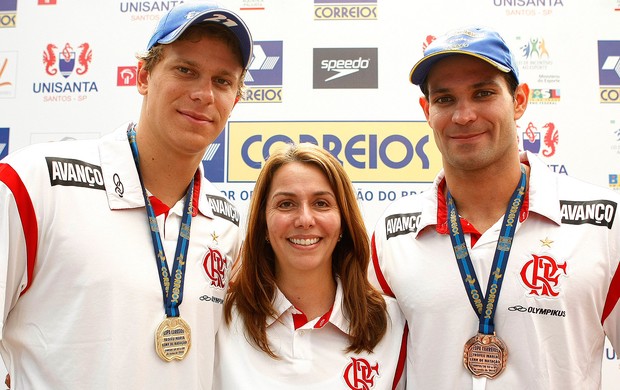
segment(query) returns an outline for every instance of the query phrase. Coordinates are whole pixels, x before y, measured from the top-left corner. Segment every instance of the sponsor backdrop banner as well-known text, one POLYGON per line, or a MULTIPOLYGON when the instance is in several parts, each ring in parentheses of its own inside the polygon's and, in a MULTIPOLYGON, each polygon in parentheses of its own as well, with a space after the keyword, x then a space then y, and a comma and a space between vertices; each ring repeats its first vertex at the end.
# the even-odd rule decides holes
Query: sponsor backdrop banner
MULTIPOLYGON (((541 156, 554 171, 620 191, 620 0, 446 0, 442 1, 346 0, 223 0, 219 2, 239 13, 248 23, 255 38, 254 57, 248 74, 246 94, 232 114, 229 125, 205 155, 204 162, 208 178, 216 183, 225 195, 245 211, 257 174, 271 149, 286 141, 310 141, 325 147, 341 161, 354 181, 370 232, 387 202, 425 189, 440 168, 440 157, 418 102, 420 90, 408 82, 409 69, 422 54, 423 47, 443 31, 477 23, 498 29, 515 52, 522 76, 531 88, 530 107, 518 123, 520 146, 541 156)), ((142 97, 136 91, 136 53, 142 51, 161 14, 181 1, 111 0, 0 0, 0 157, 32 143, 100 137, 129 120, 137 120, 142 97)), ((620 381, 620 358, 608 343, 604 353, 604 390, 615 389, 620 381)))

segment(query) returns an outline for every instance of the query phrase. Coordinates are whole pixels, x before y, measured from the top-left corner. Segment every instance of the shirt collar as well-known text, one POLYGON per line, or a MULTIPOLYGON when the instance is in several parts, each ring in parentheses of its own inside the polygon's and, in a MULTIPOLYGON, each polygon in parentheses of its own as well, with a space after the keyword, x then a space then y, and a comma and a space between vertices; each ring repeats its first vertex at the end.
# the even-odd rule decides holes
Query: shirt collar
MULTIPOLYGON (((526 164, 530 167, 530 172, 528 186, 528 190, 525 195, 519 219, 521 223, 527 219, 530 213, 536 213, 560 225, 561 221, 561 214, 557 183, 557 176, 546 165, 539 157, 529 152, 520 152, 520 162, 526 164)), ((435 180, 432 191, 436 196, 436 223, 435 228, 438 233, 443 234, 448 234, 448 228, 446 199, 443 193, 445 186, 445 177, 443 169, 435 180)), ((464 233, 477 233, 475 229, 466 228, 468 224, 464 222, 463 227, 464 233)))
MULTIPOLYGON (((101 138, 99 142, 99 150, 101 162, 101 168, 110 209, 125 209, 145 207, 140 180, 127 137, 127 131, 135 124, 127 122, 111 133, 101 138)), ((213 189, 209 182, 204 178, 204 170, 201 163, 196 174, 193 198, 193 216, 196 216, 198 212, 210 218, 214 218, 214 214, 210 204, 207 200, 207 194, 213 194, 213 189)))
MULTIPOLYGON (((325 314, 308 322, 304 327, 315 327, 320 328, 324 327, 327 323, 331 323, 345 333, 349 334, 349 322, 344 315, 342 306, 343 292, 341 280, 337 276, 336 280, 337 284, 335 298, 332 308, 325 314)), ((292 315, 301 313, 284 295, 277 287, 275 297, 273 302, 273 306, 276 312, 276 316, 267 318, 266 322, 267 326, 271 326, 276 321, 285 316, 290 316, 291 321, 280 321, 286 324, 290 322, 293 327, 292 315)))

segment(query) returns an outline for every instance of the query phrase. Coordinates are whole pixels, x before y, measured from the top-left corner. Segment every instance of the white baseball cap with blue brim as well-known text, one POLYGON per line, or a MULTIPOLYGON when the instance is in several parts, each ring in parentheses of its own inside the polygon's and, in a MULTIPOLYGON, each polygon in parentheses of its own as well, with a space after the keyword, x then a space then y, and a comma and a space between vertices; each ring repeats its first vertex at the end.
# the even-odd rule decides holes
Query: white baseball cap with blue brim
POLYGON ((469 55, 485 61, 504 73, 511 73, 519 82, 519 75, 516 61, 508 46, 500 35, 495 31, 482 27, 469 27, 456 30, 439 37, 430 43, 424 51, 424 57, 417 62, 413 67, 410 73, 410 81, 416 85, 420 85, 424 83, 429 72, 434 64, 443 59, 449 56, 457 54, 469 55))
POLYGON ((147 46, 147 51, 157 44, 168 44, 173 42, 180 37, 187 28, 193 25, 201 23, 211 23, 220 24, 230 29, 235 35, 239 41, 243 62, 244 68, 248 68, 252 60, 253 39, 250 32, 244 21, 235 13, 222 7, 215 3, 199 1, 187 1, 174 7, 166 14, 162 16, 147 46))

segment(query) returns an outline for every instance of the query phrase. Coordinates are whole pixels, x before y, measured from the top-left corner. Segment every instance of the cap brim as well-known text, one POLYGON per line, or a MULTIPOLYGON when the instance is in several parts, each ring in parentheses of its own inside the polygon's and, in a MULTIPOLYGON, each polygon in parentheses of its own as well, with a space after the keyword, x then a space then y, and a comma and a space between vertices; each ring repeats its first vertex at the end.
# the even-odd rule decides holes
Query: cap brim
POLYGON ((410 72, 409 78, 411 82, 416 85, 420 85, 423 84, 432 66, 444 58, 457 54, 461 54, 471 56, 482 60, 488 63, 504 73, 510 73, 511 69, 496 62, 486 57, 476 53, 468 51, 456 50, 445 50, 433 53, 426 56, 417 62, 412 68, 410 72))

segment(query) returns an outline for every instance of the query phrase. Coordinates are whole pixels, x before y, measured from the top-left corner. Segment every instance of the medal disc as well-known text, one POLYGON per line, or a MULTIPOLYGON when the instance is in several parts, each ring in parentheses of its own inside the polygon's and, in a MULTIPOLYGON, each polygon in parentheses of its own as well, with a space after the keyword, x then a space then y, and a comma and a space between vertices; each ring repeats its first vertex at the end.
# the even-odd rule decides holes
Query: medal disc
POLYGON ((468 341, 465 345, 463 359, 465 367, 476 377, 480 377, 484 376, 490 379, 493 379, 503 372, 506 366, 508 354, 507 348, 504 342, 493 334, 489 335, 479 333, 468 341))
POLYGON ((174 359, 181 360, 186 356, 191 346, 191 331, 189 326, 184 320, 179 317, 166 317, 161 323, 157 329, 155 335, 155 348, 158 355, 164 361, 169 362, 174 359))

